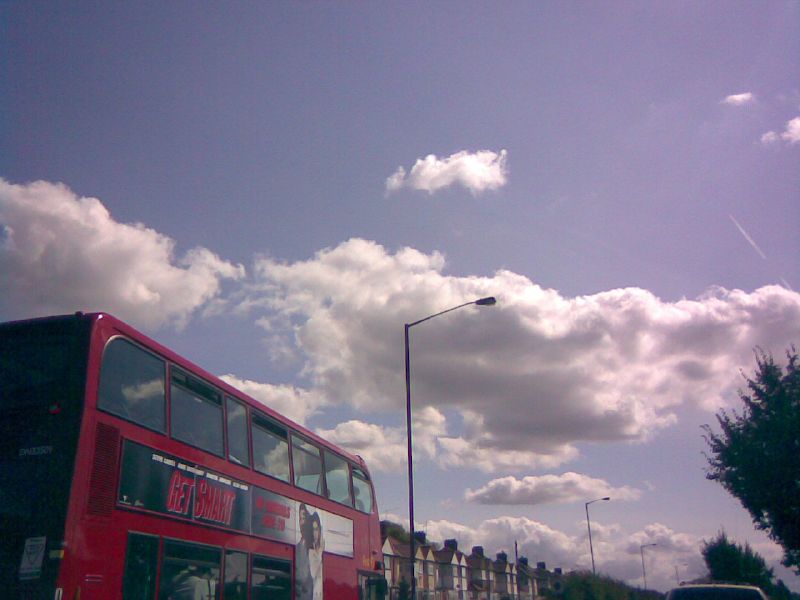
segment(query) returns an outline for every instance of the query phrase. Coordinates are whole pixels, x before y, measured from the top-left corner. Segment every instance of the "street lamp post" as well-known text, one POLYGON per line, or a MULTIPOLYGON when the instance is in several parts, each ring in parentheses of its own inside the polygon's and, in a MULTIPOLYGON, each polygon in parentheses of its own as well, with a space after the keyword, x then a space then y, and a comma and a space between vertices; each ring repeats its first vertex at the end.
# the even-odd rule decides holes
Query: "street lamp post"
POLYGON ((592 538, 588 506, 594 502, 603 501, 609 501, 611 497, 603 497, 585 503, 586 516, 587 520, 587 525, 589 538, 590 550, 592 566, 593 575, 596 574, 595 567, 595 563, 593 551, 592 538))
POLYGON ((688 567, 688 563, 683 563, 679 564, 674 564, 676 579, 676 585, 680 585, 680 582, 679 567, 688 567))
POLYGON ((641 559, 642 561, 643 581, 644 589, 647 590, 646 573, 645 566, 644 555, 643 551, 645 547, 652 547, 658 545, 655 543, 651 543, 649 544, 645 544, 640 546, 641 559))
POLYGON ((411 587, 411 600, 416 600, 415 545, 414 504, 413 477, 412 427, 411 382, 409 332, 410 328, 433 318, 469 305, 490 306, 496 304, 496 300, 493 296, 464 303, 413 322, 404 324, 405 342, 405 374, 406 396, 407 445, 409 510, 410 532, 411 587))

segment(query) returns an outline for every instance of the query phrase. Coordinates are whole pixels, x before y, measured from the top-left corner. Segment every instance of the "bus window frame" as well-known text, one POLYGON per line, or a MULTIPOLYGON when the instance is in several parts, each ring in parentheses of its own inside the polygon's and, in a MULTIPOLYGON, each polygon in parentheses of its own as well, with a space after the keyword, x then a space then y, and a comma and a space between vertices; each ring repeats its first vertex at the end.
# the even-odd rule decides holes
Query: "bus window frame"
MULTIPOLYGON (((158 571, 157 600, 161 600, 164 592, 162 588, 164 581, 164 568, 167 557, 167 545, 170 543, 175 543, 186 546, 191 546, 200 547, 211 550, 217 550, 219 554, 219 560, 217 564, 217 577, 215 585, 217 598, 221 595, 218 591, 223 574, 225 548, 221 545, 212 544, 168 536, 160 536, 160 545, 158 571)), ((169 557, 174 560, 184 560, 174 557, 169 557)), ((199 564, 195 562, 191 564, 199 564)))
POLYGON ((251 442, 251 464, 250 469, 255 473, 263 475, 277 481, 296 487, 293 483, 293 477, 294 479, 291 440, 292 429, 286 425, 270 417, 262 411, 255 409, 250 411, 250 418, 248 422, 249 435, 251 442), (256 467, 255 444, 255 435, 253 435, 253 427, 257 427, 269 435, 281 439, 285 442, 287 447, 288 473, 285 480, 280 477, 260 469, 256 467), (258 420, 263 421, 263 426, 256 422, 258 420), (276 431, 276 429, 281 431, 284 437, 276 431))
POLYGON ((286 574, 286 580, 288 583, 288 589, 289 599, 295 598, 295 566, 296 568, 295 560, 289 558, 273 556, 256 552, 251 552, 249 556, 248 571, 248 580, 249 580, 248 595, 249 599, 255 597, 253 581, 253 576, 255 572, 255 560, 260 559, 285 563, 288 567, 286 574))
POLYGON ((107 339, 100 354, 100 366, 97 371, 97 393, 95 403, 96 409, 104 413, 165 437, 169 435, 171 415, 169 385, 172 362, 129 337, 122 334, 116 334, 107 339), (106 361, 107 352, 112 343, 120 340, 129 344, 141 351, 160 361, 163 368, 163 429, 159 429, 112 410, 101 405, 101 393, 103 377, 103 367, 106 361))
POLYGON ((244 598, 249 598, 249 594, 251 577, 251 552, 235 548, 227 547, 223 547, 221 580, 222 590, 222 595, 228 600, 226 590, 228 571, 227 558, 229 554, 238 554, 243 556, 245 560, 245 579, 243 583, 245 587, 244 594, 244 598))
POLYGON ((225 394, 218 388, 185 368, 170 362, 168 386, 169 390, 168 400, 169 410, 169 437, 176 441, 198 449, 232 464, 227 458, 226 451, 226 445, 225 394), (184 393, 188 394, 202 402, 214 403, 213 400, 195 391, 188 385, 174 379, 176 372, 190 380, 196 380, 199 384, 208 388, 217 394, 219 398, 220 419, 221 449, 218 453, 197 443, 180 438, 175 435, 173 429, 174 424, 173 415, 173 397, 172 390, 174 384, 184 393))
POLYGON ((354 508, 355 497, 353 487, 353 473, 354 465, 344 457, 330 449, 322 446, 322 466, 325 477, 325 498, 345 507, 354 508), (328 483, 328 454, 345 465, 346 469, 346 476, 347 488, 349 496, 349 503, 343 501, 332 497, 330 487, 328 483))
POLYGON ((376 503, 375 498, 374 489, 371 478, 368 473, 363 467, 355 465, 351 465, 351 483, 353 487, 353 509, 363 514, 372 514, 376 503), (370 496, 370 503, 369 510, 358 508, 355 496, 355 480, 357 479, 365 484, 370 496))
POLYGON ((225 458, 227 462, 250 470, 254 470, 253 465, 251 422, 249 406, 241 400, 230 394, 225 393, 223 401, 224 407, 224 436, 225 458), (242 463, 231 456, 230 443, 229 413, 228 407, 231 402, 244 409, 244 416, 246 443, 246 457, 247 463, 242 463))
MULTIPOLYGON (((297 489, 311 493, 330 501, 327 495, 327 487, 324 458, 323 457, 325 446, 314 442, 292 429, 288 429, 291 436, 290 445, 292 452, 291 456, 292 468, 292 485, 297 489), (316 449, 318 454, 320 469, 318 485, 318 490, 313 490, 302 486, 297 483, 297 476, 295 471, 294 456, 294 441, 295 439, 316 449)), ((311 456, 311 452, 306 451, 300 446, 299 451, 311 456)))
POLYGON ((127 530, 124 559, 122 565, 122 587, 121 591, 123 600, 126 598, 126 585, 128 577, 128 569, 130 557, 131 541, 131 537, 147 538, 155 541, 155 547, 154 566, 153 564, 155 576, 150 596, 154 597, 159 590, 161 571, 161 558, 163 550, 163 541, 161 535, 135 530, 127 530))

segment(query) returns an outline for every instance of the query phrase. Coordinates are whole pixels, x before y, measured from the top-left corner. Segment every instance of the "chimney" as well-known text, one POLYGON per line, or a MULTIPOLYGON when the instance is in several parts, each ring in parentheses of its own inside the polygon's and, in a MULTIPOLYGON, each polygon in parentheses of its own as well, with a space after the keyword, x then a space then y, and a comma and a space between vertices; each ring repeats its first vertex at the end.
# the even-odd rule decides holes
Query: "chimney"
POLYGON ((414 533, 414 537, 416 544, 421 545, 425 545, 426 543, 426 533, 423 531, 415 531, 414 533))
POLYGON ((523 556, 521 556, 520 558, 519 556, 518 562, 522 565, 528 566, 528 558, 523 556))
POLYGON ((480 557, 484 557, 484 548, 481 546, 473 546, 472 550, 472 554, 480 557))
POLYGON ((554 569, 554 574, 557 575, 562 575, 562 569, 561 567, 557 567, 555 568, 554 569))
POLYGON ((501 552, 497 553, 496 555, 497 561, 502 562, 508 562, 508 557, 507 553, 501 551, 501 552))
POLYGON ((536 568, 540 570, 546 570, 546 563, 542 561, 543 562, 537 562, 536 564, 536 568))
POLYGON ((456 551, 458 550, 458 544, 456 539, 446 539, 444 542, 444 547, 451 550, 456 551))

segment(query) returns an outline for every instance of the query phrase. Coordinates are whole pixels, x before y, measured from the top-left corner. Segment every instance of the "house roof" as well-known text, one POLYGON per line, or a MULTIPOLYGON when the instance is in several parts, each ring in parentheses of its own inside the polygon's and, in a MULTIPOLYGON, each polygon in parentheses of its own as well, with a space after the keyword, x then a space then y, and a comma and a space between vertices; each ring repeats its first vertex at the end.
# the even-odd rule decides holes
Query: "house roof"
POLYGON ((410 557, 410 544, 401 542, 393 538, 387 537, 384 546, 385 550, 387 543, 392 555, 397 556, 408 558, 410 557))

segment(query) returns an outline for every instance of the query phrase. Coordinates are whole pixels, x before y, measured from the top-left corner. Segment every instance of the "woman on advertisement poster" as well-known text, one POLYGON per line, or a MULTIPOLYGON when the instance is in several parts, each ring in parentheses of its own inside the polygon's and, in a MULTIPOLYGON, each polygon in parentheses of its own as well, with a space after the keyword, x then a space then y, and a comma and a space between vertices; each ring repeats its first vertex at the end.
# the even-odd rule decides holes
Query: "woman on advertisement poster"
POLYGON ((308 558, 313 588, 312 600, 323 600, 323 563, 324 541, 322 527, 319 515, 315 512, 308 517, 310 540, 311 543, 308 550, 308 558))
POLYGON ((311 545, 310 536, 311 532, 309 526, 310 519, 308 510, 305 504, 301 503, 298 510, 298 525, 299 539, 296 545, 295 568, 295 574, 296 600, 313 600, 313 584, 309 560, 309 549, 311 545))

